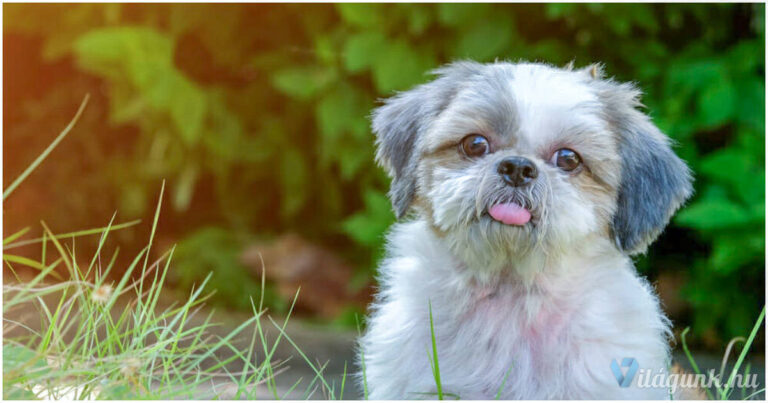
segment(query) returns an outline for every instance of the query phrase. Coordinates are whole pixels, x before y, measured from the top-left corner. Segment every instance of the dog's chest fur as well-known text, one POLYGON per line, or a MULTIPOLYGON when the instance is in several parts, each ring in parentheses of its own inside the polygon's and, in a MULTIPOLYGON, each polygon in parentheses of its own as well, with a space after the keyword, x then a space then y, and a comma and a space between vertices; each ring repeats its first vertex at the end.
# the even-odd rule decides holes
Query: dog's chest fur
POLYGON ((461 269, 424 223, 419 221, 396 225, 390 239, 390 257, 380 267, 382 289, 361 345, 365 358, 371 398, 420 398, 436 390, 429 359, 431 348, 429 313, 431 307, 443 390, 466 399, 493 398, 500 392, 502 398, 548 399, 591 398, 665 398, 666 390, 620 388, 610 369, 611 360, 632 357, 637 359, 641 367, 666 370, 668 325, 649 286, 635 274, 628 260, 619 255, 612 261, 569 260, 574 266, 547 270, 525 282, 508 279, 480 280, 461 269))

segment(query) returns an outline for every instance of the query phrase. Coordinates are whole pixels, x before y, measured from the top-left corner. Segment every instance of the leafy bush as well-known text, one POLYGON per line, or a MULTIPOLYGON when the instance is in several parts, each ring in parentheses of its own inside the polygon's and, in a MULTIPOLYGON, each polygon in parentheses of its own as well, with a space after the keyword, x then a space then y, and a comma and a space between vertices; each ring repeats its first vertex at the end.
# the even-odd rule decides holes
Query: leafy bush
MULTIPOLYGON (((688 278, 683 294, 693 309, 694 334, 713 334, 726 338, 746 332, 762 305, 764 254, 764 4, 512 4, 166 5, 81 5, 6 5, 5 32, 40 39, 40 59, 27 62, 32 66, 59 63, 92 79, 78 82, 107 105, 110 127, 91 127, 122 138, 125 146, 113 151, 106 139, 90 139, 83 149, 95 146, 112 157, 103 163, 107 168, 68 182, 82 181, 120 201, 122 214, 141 214, 152 204, 149 196, 161 178, 168 178, 176 217, 176 230, 183 235, 210 224, 244 233, 275 234, 290 229, 333 247, 368 271, 381 248, 383 231, 394 221, 385 197, 388 180, 373 163, 373 146, 367 118, 375 100, 429 79, 427 71, 449 61, 466 57, 480 61, 528 59, 556 64, 603 62, 609 75, 636 81, 645 92, 644 101, 657 124, 678 143, 677 151, 696 172, 696 195, 649 254, 637 263, 653 279, 664 271, 679 270, 688 278)), ((48 82, 51 97, 15 95, 22 101, 10 113, 20 122, 40 122, 67 103, 73 85, 67 79, 48 82)), ((8 129, 6 138, 33 131, 35 123, 20 123, 8 129)), ((233 251, 222 246, 220 253, 231 258, 233 251)))
POLYGON ((287 306, 274 295, 271 289, 262 289, 262 284, 250 276, 244 274, 250 270, 240 262, 240 255, 245 245, 244 240, 227 230, 215 227, 207 227, 196 231, 185 238, 175 250, 174 258, 180 270, 173 271, 169 277, 170 282, 179 289, 186 290, 191 289, 200 284, 200 279, 204 278, 210 274, 210 278, 207 284, 210 290, 216 292, 213 302, 242 310, 249 310, 251 303, 251 297, 259 295, 264 299, 271 302, 274 308, 279 312, 284 313, 287 306))

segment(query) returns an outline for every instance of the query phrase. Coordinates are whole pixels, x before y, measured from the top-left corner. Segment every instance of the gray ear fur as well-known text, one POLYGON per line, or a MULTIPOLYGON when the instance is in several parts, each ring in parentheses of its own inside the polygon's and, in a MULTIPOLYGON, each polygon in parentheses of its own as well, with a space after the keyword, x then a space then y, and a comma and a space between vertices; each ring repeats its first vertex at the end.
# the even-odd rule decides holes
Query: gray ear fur
POLYGON ((416 169, 418 164, 419 138, 432 122, 449 104, 459 87, 463 79, 478 71, 481 65, 473 62, 457 62, 434 71, 439 77, 435 80, 399 94, 386 100, 384 105, 374 110, 372 117, 372 128, 376 136, 376 160, 388 173, 392 179, 389 195, 398 220, 404 216, 412 204, 416 188, 416 169))
POLYGON ((650 120, 647 116, 636 109, 640 105, 639 98, 640 92, 630 84, 616 84, 612 82, 605 82, 610 88, 600 94, 605 105, 609 120, 619 134, 619 150, 622 163, 621 182, 619 189, 617 209, 613 218, 612 230, 617 247, 629 254, 643 253, 658 236, 667 224, 672 215, 692 193, 692 177, 687 165, 672 151, 668 139, 650 120))

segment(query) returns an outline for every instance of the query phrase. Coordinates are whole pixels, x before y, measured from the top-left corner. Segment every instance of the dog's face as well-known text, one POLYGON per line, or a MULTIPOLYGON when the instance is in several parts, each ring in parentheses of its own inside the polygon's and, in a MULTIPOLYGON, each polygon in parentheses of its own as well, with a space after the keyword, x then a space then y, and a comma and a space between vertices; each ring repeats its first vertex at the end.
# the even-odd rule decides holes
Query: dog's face
POLYGON ((670 149, 667 138, 637 109, 639 92, 633 86, 602 79, 595 67, 575 71, 538 64, 494 64, 458 63, 438 71, 438 79, 397 96, 375 111, 373 124, 378 146, 377 159, 393 177, 390 195, 399 217, 414 207, 465 261, 492 268, 512 258, 538 251, 550 255, 580 247, 578 242, 592 235, 611 239, 621 251, 630 254, 644 251, 691 192, 690 177, 687 167, 670 149))

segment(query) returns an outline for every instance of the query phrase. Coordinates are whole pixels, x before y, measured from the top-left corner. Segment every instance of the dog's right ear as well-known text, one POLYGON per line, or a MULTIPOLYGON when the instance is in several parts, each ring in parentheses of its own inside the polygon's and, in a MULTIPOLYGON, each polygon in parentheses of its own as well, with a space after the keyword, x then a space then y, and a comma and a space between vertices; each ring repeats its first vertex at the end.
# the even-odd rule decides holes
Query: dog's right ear
POLYGON ((669 138, 660 131, 651 121, 649 117, 637 109, 641 105, 639 100, 640 92, 631 84, 618 84, 611 80, 606 80, 598 84, 601 89, 598 94, 605 106, 605 115, 617 132, 620 158, 622 162, 621 181, 618 191, 617 209, 613 218, 612 231, 617 247, 628 254, 633 255, 645 252, 648 246, 657 238, 669 221, 674 212, 686 201, 693 191, 691 173, 686 164, 672 150, 669 138))
POLYGON ((389 196, 398 219, 404 217, 412 204, 417 185, 415 172, 418 164, 419 146, 419 139, 430 124, 449 104, 463 79, 478 71, 481 65, 473 62, 458 62, 434 71, 439 77, 433 81, 404 92, 386 100, 384 105, 374 110, 372 117, 372 128, 376 136, 376 160, 388 173, 392 179, 389 196))

